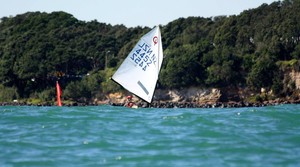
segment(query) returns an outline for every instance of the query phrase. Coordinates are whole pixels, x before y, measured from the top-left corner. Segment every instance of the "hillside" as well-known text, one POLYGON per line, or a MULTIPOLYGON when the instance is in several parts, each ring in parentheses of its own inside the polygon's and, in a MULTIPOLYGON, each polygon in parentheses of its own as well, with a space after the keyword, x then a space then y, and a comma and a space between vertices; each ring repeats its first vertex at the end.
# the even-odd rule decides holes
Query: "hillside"
MULTIPOLYGON (((161 26, 165 59, 162 68, 157 88, 161 90, 179 90, 194 87, 201 89, 208 89, 215 88, 222 92, 219 101, 243 100, 250 99, 260 101, 281 98, 299 99, 300 37, 300 0, 285 0, 272 3, 271 5, 263 4, 257 8, 245 11, 238 15, 207 18, 198 17, 180 18, 165 25, 161 26), (268 94, 268 98, 261 94, 261 90, 268 94)), ((122 25, 111 25, 95 21, 87 22, 78 20, 68 13, 62 12, 45 13, 37 12, 29 12, 12 17, 2 17, 0 23, 0 102, 6 102, 18 99, 35 100, 39 102, 53 102, 55 98, 55 81, 59 80, 63 89, 63 100, 82 102, 92 102, 96 99, 104 101, 109 93, 124 92, 122 88, 108 79, 124 59, 138 39, 151 28, 143 27, 128 28, 122 25)))

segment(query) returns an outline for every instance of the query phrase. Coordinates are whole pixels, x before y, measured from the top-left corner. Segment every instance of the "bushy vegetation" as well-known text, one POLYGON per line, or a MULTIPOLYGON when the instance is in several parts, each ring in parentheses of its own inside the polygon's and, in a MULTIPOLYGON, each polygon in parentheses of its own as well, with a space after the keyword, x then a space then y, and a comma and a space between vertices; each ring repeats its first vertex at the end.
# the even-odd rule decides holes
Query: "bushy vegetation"
POLYGON ((17 99, 18 97, 17 90, 15 88, 11 87, 6 87, 2 85, 0 85, 0 101, 5 102, 12 101, 13 99, 17 99))
MULTIPOLYGON (((274 89, 275 93, 284 94, 282 66, 288 66, 283 62, 288 62, 299 65, 300 51, 300 0, 285 0, 272 3, 271 5, 263 4, 255 9, 247 10, 236 16, 220 16, 209 18, 196 17, 180 18, 169 23, 165 26, 161 26, 165 58, 161 72, 158 86, 164 88, 179 88, 192 86, 213 87, 247 87, 257 91, 262 87, 269 89, 274 89)), ((128 28, 122 25, 111 25, 94 21, 89 22, 79 21, 70 14, 63 12, 44 13, 36 12, 30 12, 13 17, 2 17, 0 24, 0 70, 1 92, 9 92, 7 97, 1 94, 0 101, 7 101, 16 98, 28 98, 35 96, 44 100, 52 100, 44 96, 52 96, 55 92, 55 81, 59 80, 64 92, 64 98, 86 101, 110 92, 118 91, 122 88, 108 79, 124 59, 141 36, 151 29, 147 27, 128 28)), ((294 69, 299 67, 294 65, 294 69)))

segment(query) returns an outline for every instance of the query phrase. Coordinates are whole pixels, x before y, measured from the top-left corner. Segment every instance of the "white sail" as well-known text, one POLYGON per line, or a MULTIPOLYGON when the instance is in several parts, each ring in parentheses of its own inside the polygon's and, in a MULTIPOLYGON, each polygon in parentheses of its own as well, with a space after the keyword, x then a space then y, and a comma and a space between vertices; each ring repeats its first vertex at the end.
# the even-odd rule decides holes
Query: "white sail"
POLYGON ((112 77, 113 80, 118 83, 126 89, 136 95, 148 102, 151 103, 155 88, 158 77, 162 63, 163 59, 163 52, 162 48, 161 35, 159 27, 157 26, 149 32, 142 37, 135 46, 121 65, 112 77))

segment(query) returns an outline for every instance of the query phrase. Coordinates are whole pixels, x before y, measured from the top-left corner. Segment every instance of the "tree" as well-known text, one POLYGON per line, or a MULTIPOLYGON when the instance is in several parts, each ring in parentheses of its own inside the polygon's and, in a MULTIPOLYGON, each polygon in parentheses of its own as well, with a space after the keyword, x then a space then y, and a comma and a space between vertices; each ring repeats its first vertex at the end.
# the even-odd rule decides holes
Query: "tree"
POLYGON ((271 59, 266 55, 257 60, 257 61, 252 68, 247 78, 247 83, 253 88, 257 90, 261 88, 270 88, 273 84, 273 79, 278 70, 278 68, 272 59, 271 59))

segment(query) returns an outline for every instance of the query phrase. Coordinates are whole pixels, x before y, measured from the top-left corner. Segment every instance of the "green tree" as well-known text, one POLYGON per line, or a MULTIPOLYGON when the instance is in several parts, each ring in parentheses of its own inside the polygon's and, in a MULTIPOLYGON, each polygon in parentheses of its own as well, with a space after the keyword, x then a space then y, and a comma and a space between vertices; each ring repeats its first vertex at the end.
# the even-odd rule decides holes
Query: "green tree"
POLYGON ((270 88, 273 84, 273 79, 278 70, 278 68, 272 59, 271 60, 268 56, 264 56, 260 58, 259 58, 255 64, 253 65, 252 69, 247 78, 247 83, 253 88, 259 90, 257 89, 264 88, 270 88))

